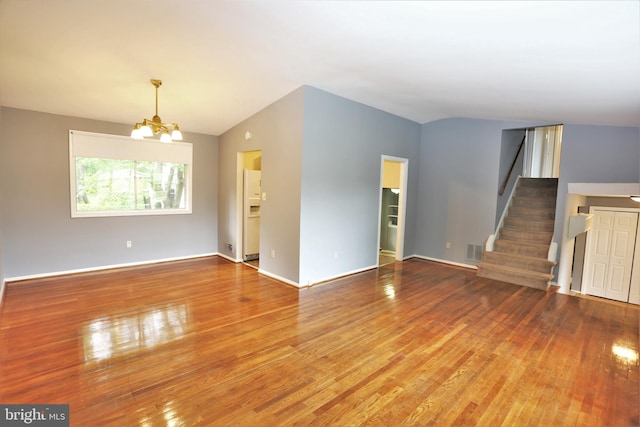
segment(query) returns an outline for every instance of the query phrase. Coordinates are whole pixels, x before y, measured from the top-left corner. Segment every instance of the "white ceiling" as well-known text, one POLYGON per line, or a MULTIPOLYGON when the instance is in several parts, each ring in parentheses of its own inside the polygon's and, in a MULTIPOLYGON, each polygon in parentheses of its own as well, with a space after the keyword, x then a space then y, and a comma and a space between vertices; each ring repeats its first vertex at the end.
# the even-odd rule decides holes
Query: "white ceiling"
POLYGON ((218 135, 302 85, 310 85, 421 123, 448 117, 488 118, 563 123, 640 126, 640 0, 616 1, 511 1, 431 2, 184 0, 0 0, 0 105, 131 124, 154 114, 154 89, 148 79, 162 79, 159 112, 164 121, 177 121, 183 130, 218 135))

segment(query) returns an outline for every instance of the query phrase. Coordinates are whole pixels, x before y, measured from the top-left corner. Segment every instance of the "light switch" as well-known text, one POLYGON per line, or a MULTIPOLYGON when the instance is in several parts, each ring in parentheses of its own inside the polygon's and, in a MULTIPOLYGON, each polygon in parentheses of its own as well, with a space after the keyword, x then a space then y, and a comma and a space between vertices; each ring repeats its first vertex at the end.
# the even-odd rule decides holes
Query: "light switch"
POLYGON ((262 200, 265 201, 267 200, 267 194, 268 193, 264 192, 262 194, 262 200))

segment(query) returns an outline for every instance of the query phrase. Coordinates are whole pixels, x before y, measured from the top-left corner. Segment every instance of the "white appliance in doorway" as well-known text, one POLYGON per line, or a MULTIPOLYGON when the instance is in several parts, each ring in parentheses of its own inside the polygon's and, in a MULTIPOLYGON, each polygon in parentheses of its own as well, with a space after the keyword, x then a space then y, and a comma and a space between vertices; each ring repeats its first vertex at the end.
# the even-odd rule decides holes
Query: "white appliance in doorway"
POLYGON ((244 169, 243 215, 243 259, 247 261, 259 259, 260 233, 260 213, 261 191, 261 171, 255 170, 244 169))

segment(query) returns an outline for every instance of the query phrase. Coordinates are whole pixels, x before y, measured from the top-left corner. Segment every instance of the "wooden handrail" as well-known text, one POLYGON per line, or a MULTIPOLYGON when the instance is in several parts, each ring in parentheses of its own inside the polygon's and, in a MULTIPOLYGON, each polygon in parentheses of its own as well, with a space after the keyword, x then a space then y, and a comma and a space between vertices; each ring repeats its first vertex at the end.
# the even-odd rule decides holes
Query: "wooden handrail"
POLYGON ((507 176, 499 192, 499 195, 502 196, 506 190, 506 188, 510 179, 510 177, 516 164, 518 157, 520 154, 524 145, 526 138, 526 132, 522 140, 517 153, 512 163, 511 167, 507 176))

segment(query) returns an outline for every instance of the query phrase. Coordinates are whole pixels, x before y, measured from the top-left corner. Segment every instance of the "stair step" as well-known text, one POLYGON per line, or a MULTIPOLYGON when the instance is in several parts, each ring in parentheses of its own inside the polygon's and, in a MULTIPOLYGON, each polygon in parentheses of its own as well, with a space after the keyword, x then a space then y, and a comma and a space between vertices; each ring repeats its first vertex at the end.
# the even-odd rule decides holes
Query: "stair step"
POLYGON ((503 252, 491 251, 483 253, 483 262, 491 264, 503 265, 512 267, 521 268, 542 273, 550 273, 552 268, 557 264, 544 258, 540 258, 503 252))
POLYGON ((478 264, 477 276, 481 277, 529 287, 544 290, 548 289, 549 281, 553 278, 552 274, 539 273, 513 267, 501 265, 496 265, 484 262, 478 264))
POLYGON ((557 188, 558 178, 519 178, 519 187, 528 187, 557 188))
POLYGON ((495 251, 500 252, 504 252, 533 257, 538 258, 547 258, 549 248, 549 244, 538 244, 507 240, 499 238, 500 239, 495 240, 494 245, 495 251))
POLYGON ((524 229, 508 227, 503 227, 499 233, 499 238, 502 239, 515 241, 519 242, 536 243, 549 245, 553 236, 553 231, 547 231, 525 230, 524 229))
POLYGON ((536 207, 555 208, 556 204, 556 197, 545 197, 523 196, 515 196, 512 201, 512 206, 532 207, 536 207))
POLYGON ((551 208, 545 207, 540 208, 534 207, 510 206, 508 213, 509 217, 510 216, 522 217, 532 219, 555 219, 555 207, 551 208))
POLYGON ((515 197, 527 197, 544 198, 548 198, 555 199, 557 195, 557 191, 556 189, 540 187, 518 187, 514 196, 515 197))
POLYGON ((555 220, 551 219, 538 220, 521 217, 506 216, 504 220, 504 227, 519 228, 517 229, 536 231, 548 231, 553 233, 555 224, 555 220))

